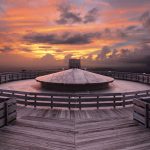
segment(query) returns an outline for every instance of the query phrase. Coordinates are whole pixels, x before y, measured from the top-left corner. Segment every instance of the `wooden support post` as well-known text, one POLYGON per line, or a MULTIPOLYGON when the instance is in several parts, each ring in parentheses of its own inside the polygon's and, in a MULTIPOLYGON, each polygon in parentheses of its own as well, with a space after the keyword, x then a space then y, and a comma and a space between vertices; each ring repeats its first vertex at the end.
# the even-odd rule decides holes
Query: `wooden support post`
POLYGON ((146 82, 148 85, 149 81, 149 76, 147 74, 147 82, 146 82))
POLYGON ((9 73, 8 76, 8 81, 11 81, 11 77, 9 73))
POLYGON ((16 73, 16 80, 18 80, 18 73, 16 73))
POLYGON ((36 108, 36 99, 37 95, 35 93, 34 98, 35 98, 34 101, 34 108, 36 108))
POLYGON ((116 96, 114 94, 113 104, 114 110, 116 107, 116 98, 115 100, 116 96))
POLYGON ((51 109, 53 109, 53 96, 51 96, 51 109))
POLYGON ((6 75, 7 77, 6 73, 4 77, 5 81, 4 81, 5 83, 7 79, 6 75))
POLYGON ((99 96, 97 96, 97 109, 99 109, 99 96))
POLYGON ((15 80, 14 79, 13 72, 11 75, 11 81, 15 80))
POLYGON ((137 81, 140 82, 140 77, 138 73, 137 77, 137 81))
POLYGON ((21 80, 25 79, 24 78, 23 71, 21 74, 21 80))
POLYGON ((14 90, 12 93, 12 98, 14 98, 15 94, 14 90))
POLYGON ((149 96, 149 91, 146 91, 146 95, 149 96))
POLYGON ((149 109, 148 104, 146 104, 145 113, 145 127, 148 128, 149 126, 149 109))
POLYGON ((147 85, 149 82, 149 76, 147 76, 147 85))
POLYGON ((27 106, 27 92, 25 95, 25 106, 27 106))
POLYGON ((136 91, 135 96, 135 98, 138 98, 138 93, 136 91))
POLYGON ((140 78, 138 74, 137 76, 137 80, 139 83, 140 78))
POLYGON ((2 89, 1 91, 0 89, 0 95, 4 94, 3 93, 2 89))
POLYGON ((79 99, 79 108, 81 111, 82 106, 81 105, 81 98, 80 95, 78 101, 79 99))
POLYGON ((142 77, 142 83, 144 83, 144 74, 142 77))
POLYGON ((125 109, 125 94, 123 94, 123 106, 125 109))
POLYGON ((69 107, 69 111, 71 109, 70 100, 71 100, 69 95, 69 103, 68 101, 69 107))
POLYGON ((5 117, 5 125, 8 125, 8 105, 6 101, 4 104, 5 117))

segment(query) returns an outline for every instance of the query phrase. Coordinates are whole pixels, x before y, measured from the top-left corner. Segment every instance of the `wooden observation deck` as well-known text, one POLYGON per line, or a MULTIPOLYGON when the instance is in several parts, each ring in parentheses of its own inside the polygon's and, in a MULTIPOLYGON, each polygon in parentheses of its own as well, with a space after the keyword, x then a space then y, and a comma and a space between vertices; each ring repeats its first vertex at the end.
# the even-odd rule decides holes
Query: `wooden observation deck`
POLYGON ((150 130, 140 126, 137 122, 133 121, 132 116, 132 108, 113 109, 89 110, 77 110, 79 111, 71 110, 64 110, 38 109, 22 107, 17 107, 18 115, 16 123, 4 127, 0 129, 0 149, 2 150, 6 149, 11 150, 146 150, 150 149, 150 130))

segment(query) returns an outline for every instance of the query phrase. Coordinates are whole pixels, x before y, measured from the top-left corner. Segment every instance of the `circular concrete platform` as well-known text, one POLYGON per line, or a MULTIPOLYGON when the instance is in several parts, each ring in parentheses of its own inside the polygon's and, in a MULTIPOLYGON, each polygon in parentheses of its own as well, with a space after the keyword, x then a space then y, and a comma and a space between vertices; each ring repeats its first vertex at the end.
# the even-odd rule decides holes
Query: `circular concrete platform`
MULTIPOLYGON (((115 80, 114 82, 110 83, 110 86, 106 89, 102 89, 98 91, 92 91, 86 92, 82 91, 77 93, 111 93, 133 92, 138 91, 149 90, 150 88, 150 86, 145 84, 130 81, 120 80, 115 80)), ((53 93, 56 91, 50 91, 42 88, 40 83, 33 79, 29 79, 31 80, 26 80, 16 81, 0 84, 0 89, 14 90, 16 91, 33 92, 42 92, 49 93, 53 93)), ((57 94, 57 91, 56 92, 57 94)))

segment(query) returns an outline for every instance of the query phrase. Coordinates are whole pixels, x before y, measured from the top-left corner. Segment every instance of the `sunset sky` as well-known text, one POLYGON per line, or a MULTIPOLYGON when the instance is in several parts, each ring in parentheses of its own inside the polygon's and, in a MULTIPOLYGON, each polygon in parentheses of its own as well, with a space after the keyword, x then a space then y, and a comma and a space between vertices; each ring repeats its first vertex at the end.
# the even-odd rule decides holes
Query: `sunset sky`
POLYGON ((63 66, 69 58, 81 58, 85 65, 96 66, 115 66, 119 64, 124 66, 128 65, 139 66, 148 66, 150 63, 150 17, 150 0, 0 0, 0 68, 9 67, 15 67, 19 66, 23 68, 28 67, 48 67, 63 66))

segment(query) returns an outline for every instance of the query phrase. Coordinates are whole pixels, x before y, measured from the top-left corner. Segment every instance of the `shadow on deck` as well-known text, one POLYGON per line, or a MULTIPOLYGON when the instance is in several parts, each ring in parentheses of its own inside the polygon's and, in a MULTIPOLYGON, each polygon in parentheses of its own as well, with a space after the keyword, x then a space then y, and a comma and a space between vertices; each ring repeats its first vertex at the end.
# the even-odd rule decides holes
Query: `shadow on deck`
POLYGON ((113 109, 95 110, 79 110, 75 111, 63 110, 39 109, 20 107, 18 107, 18 117, 16 122, 11 125, 4 127, 0 129, 0 150, 8 149, 9 150, 146 150, 150 149, 150 130, 140 126, 137 122, 133 121, 132 116, 132 108, 113 109))

